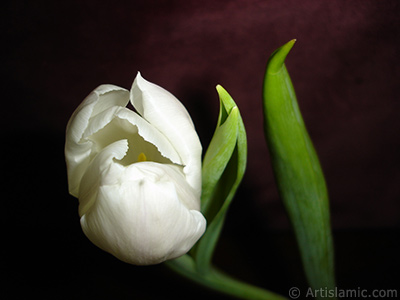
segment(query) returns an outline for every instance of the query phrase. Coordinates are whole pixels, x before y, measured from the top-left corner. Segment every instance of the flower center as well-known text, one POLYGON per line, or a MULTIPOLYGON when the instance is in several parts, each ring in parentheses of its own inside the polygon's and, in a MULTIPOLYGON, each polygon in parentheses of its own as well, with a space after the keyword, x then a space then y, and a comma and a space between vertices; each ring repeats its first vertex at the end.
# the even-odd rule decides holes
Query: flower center
POLYGON ((147 159, 146 155, 142 152, 138 155, 138 159, 137 160, 138 162, 142 162, 147 161, 147 159))
POLYGON ((128 142, 129 149, 124 158, 115 162, 117 162, 125 166, 138 162, 151 161, 166 164, 172 164, 171 160, 163 156, 155 145, 147 141, 141 136, 139 135, 137 126, 130 123, 126 120, 118 118, 115 118, 103 128, 93 134, 88 138, 94 142, 96 147, 97 153, 110 144, 119 140, 126 139, 128 142))

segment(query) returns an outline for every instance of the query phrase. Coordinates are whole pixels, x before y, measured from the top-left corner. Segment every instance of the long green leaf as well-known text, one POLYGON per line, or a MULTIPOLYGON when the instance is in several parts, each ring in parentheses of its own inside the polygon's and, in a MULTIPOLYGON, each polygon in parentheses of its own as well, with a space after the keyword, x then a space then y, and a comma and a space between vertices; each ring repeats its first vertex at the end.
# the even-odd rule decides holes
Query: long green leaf
POLYGON ((334 255, 330 221, 328 194, 324 177, 317 155, 307 131, 297 103, 295 92, 289 75, 284 63, 287 55, 296 41, 292 40, 274 52, 268 62, 264 82, 263 98, 264 112, 264 126, 266 138, 270 152, 272 164, 280 195, 284 203, 294 229, 302 258, 304 269, 310 285, 314 290, 322 288, 334 289, 335 285, 334 274, 334 255))
POLYGON ((220 112, 216 131, 208 148, 203 161, 203 165, 202 212, 208 221, 208 226, 204 235, 196 246, 194 251, 196 259, 197 266, 200 272, 207 273, 211 266, 212 257, 222 229, 226 214, 230 204, 243 177, 246 166, 247 158, 247 143, 244 125, 237 106, 229 94, 221 86, 217 86, 217 90, 220 98, 220 112))

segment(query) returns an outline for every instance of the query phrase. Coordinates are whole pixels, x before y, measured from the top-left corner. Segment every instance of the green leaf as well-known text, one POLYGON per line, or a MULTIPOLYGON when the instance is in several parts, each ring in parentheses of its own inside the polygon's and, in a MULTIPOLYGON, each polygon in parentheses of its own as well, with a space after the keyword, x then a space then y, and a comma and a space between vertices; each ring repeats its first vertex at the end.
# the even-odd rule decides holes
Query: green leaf
POLYGON ((203 174, 202 213, 207 217, 208 227, 204 236, 195 246, 190 253, 176 259, 164 263, 177 273, 194 282, 226 295, 230 295, 239 299, 249 299, 281 300, 286 298, 272 292, 235 279, 213 267, 211 263, 212 256, 222 229, 227 211, 245 172, 247 157, 247 143, 244 125, 237 107, 232 98, 221 86, 216 86, 220 97, 220 112, 216 130, 203 161, 203 174))
POLYGON ((238 127, 238 108, 233 108, 225 122, 216 129, 212 140, 208 148, 203 161, 202 178, 202 211, 209 221, 211 220, 215 214, 215 210, 219 210, 221 203, 226 199, 218 199, 222 201, 216 201, 214 194, 218 185, 218 182, 224 172, 227 165, 231 158, 237 143, 238 127))
POLYGON ((217 86, 217 90, 220 98, 220 111, 216 130, 204 157, 202 175, 203 182, 202 191, 202 212, 207 219, 208 225, 206 232, 196 246, 194 251, 197 265, 200 271, 204 273, 208 272, 211 265, 212 256, 222 229, 226 214, 230 204, 243 177, 246 166, 247 158, 247 143, 244 125, 238 108, 230 95, 221 86, 217 86))
POLYGON ((267 65, 263 88, 264 126, 266 138, 270 152, 272 164, 280 195, 286 208, 294 229, 302 258, 304 269, 310 285, 315 290, 322 288, 333 289, 335 285, 334 274, 334 255, 330 221, 328 194, 324 177, 317 155, 307 131, 299 109, 295 93, 290 77, 284 63, 287 55, 296 41, 292 40, 275 51, 271 56, 267 65))

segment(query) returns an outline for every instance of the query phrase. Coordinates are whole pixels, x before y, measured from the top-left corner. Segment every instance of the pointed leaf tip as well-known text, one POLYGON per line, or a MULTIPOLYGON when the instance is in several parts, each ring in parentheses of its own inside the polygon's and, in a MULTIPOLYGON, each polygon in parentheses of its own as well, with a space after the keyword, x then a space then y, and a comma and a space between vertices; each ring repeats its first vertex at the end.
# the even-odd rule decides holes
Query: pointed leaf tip
POLYGON ((270 74, 274 74, 279 72, 282 68, 284 64, 286 58, 289 53, 293 47, 297 39, 293 39, 288 42, 273 52, 267 64, 267 72, 270 74))
POLYGON ((221 85, 217 85, 216 88, 217 92, 219 96, 220 102, 221 107, 219 116, 217 126, 218 127, 225 122, 226 119, 231 112, 234 107, 236 107, 236 104, 230 95, 221 85))
POLYGON ((224 91, 225 90, 219 83, 216 87, 217 91, 219 92, 220 91, 224 91))
POLYGON ((215 86, 219 96, 219 97, 228 113, 230 113, 231 109, 236 106, 236 105, 229 93, 220 85, 215 86))
POLYGON ((227 91, 220 85, 218 84, 216 87, 216 89, 220 99, 221 100, 224 102, 226 102, 226 98, 227 99, 231 98, 227 91))

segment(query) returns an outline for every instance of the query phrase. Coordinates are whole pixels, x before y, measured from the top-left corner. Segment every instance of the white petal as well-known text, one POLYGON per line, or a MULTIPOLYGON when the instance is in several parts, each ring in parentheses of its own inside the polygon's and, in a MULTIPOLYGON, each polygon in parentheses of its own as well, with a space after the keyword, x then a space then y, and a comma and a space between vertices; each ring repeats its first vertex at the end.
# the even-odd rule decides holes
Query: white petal
POLYGON ((200 202, 193 190, 193 189, 187 182, 185 176, 183 172, 183 167, 175 165, 169 164, 161 164, 150 162, 142 162, 126 167, 124 170, 124 174, 120 176, 123 176, 129 179, 136 178, 140 175, 139 179, 147 178, 152 181, 156 181, 167 180, 173 183, 180 202, 189 210, 200 210, 200 202))
POLYGON ((82 140, 83 134, 88 126, 90 118, 113 106, 125 106, 129 101, 129 92, 125 89, 112 85, 101 85, 89 94, 74 112, 69 121, 67 126, 66 133, 65 154, 66 158, 68 177, 69 190, 71 194, 77 197, 79 189, 80 181, 89 163, 93 148, 92 142, 87 140, 82 140))
POLYGON ((111 144, 102 150, 93 160, 89 165, 81 180, 79 192, 79 215, 82 216, 89 210, 94 203, 97 197, 99 189, 101 185, 113 185, 117 184, 125 168, 119 164, 115 163, 114 159, 119 160, 123 158, 128 150, 128 144, 127 140, 121 140, 111 144))
POLYGON ((131 88, 131 102, 140 115, 167 137, 178 153, 184 166, 184 172, 189 183, 195 190, 199 196, 201 192, 201 152, 202 150, 200 142, 190 117, 184 106, 171 93, 160 87, 143 79, 139 72, 131 88))
MULTIPOLYGON (((125 168, 126 172, 121 172, 119 184, 102 185, 99 190, 96 199, 90 209, 81 217, 81 224, 84 232, 94 244, 125 262, 141 265, 154 264, 178 257, 188 252, 205 231, 206 220, 197 210, 189 209, 181 200, 182 193, 181 189, 185 189, 188 194, 192 193, 192 188, 188 187, 182 175, 176 175, 178 166, 160 164, 148 162, 135 164, 125 168), (169 166, 175 170, 168 170, 169 166)), ((103 174, 104 178, 108 177, 107 172, 103 174)))

